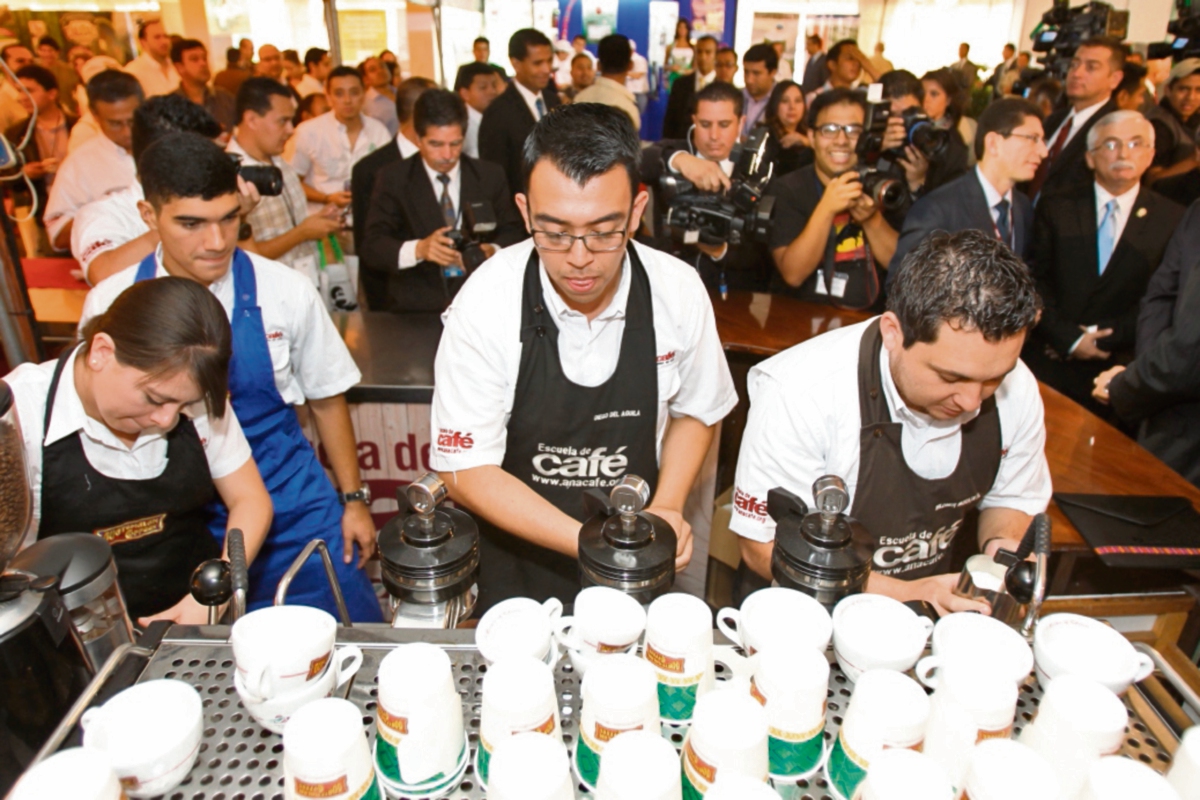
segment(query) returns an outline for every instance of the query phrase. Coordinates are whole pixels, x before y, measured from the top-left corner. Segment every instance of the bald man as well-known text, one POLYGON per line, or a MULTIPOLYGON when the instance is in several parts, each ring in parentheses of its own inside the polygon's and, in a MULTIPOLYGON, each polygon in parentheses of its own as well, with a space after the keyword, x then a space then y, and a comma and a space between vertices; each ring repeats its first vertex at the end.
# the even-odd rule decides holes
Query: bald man
POLYGON ((258 50, 259 60, 255 67, 256 75, 271 78, 282 83, 284 66, 281 52, 274 45, 264 44, 258 50))

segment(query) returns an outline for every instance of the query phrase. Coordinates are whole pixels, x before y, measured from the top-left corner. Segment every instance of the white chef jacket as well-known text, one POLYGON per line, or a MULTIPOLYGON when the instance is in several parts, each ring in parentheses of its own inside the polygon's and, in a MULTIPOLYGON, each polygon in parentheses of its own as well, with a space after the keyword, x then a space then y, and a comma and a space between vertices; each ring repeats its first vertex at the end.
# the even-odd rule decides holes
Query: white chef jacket
POLYGON ((48 197, 44 220, 51 242, 84 205, 127 188, 136 182, 136 165, 130 153, 102 134, 93 137, 68 155, 61 165, 48 197))
MULTIPOLYGON (((861 423, 858 383, 859 346, 869 321, 826 333, 791 348, 752 368, 747 379, 751 405, 736 469, 732 530, 739 535, 762 543, 774 540, 775 523, 766 513, 767 491, 780 486, 793 492, 813 508, 811 486, 818 477, 829 474, 840 476, 846 483, 853 504, 858 479, 861 423)), ((995 393, 1002 440, 1002 457, 994 484, 978 505, 982 509, 997 507, 1011 508, 1033 515, 1045 510, 1052 494, 1051 479, 1045 455, 1044 410, 1035 377, 1020 360, 995 393)), ((881 378, 892 420, 902 424, 901 445, 906 464, 917 474, 928 480, 945 478, 955 470, 961 454, 961 426, 978 415, 978 411, 950 420, 937 420, 907 407, 892 381, 886 347, 880 353, 881 378)))
MULTIPOLYGON (((502 250, 473 273, 442 317, 445 326, 435 362, 435 387, 431 416, 432 437, 431 462, 434 470, 451 471, 502 463, 506 449, 507 425, 513 409, 522 347, 520 336, 524 274, 533 245, 530 239, 502 250)), ((634 243, 649 279, 653 308, 658 370, 657 444, 659 451, 670 417, 690 416, 709 426, 723 419, 737 403, 737 396, 717 332, 711 303, 696 270, 668 254, 634 243)), ((542 292, 557 327, 560 360, 566 379, 593 388, 609 379, 617 367, 631 280, 627 257, 611 305, 589 323, 584 315, 567 307, 542 268, 542 292)))
MULTIPOLYGON (((374 150, 391 142, 393 138, 382 122, 360 113, 363 126, 352 148, 344 126, 331 111, 299 124, 293 136, 294 149, 289 159, 292 167, 308 185, 325 194, 346 191, 349 185, 353 165, 374 150)), ((321 212, 323 204, 308 202, 308 215, 321 212)))
MULTIPOLYGON (((303 404, 306 398, 321 399, 343 393, 361 381, 361 374, 311 282, 308 278, 285 265, 252 253, 247 253, 253 265, 257 282, 257 301, 260 307, 277 388, 285 402, 295 405, 303 404)), ((138 267, 134 265, 104 280, 90 291, 84 305, 80 326, 107 308, 120 293, 134 283, 138 267)), ((234 285, 232 269, 209 287, 230 316, 234 306, 234 285)), ((157 267, 156 278, 168 275, 161 262, 161 245, 156 252, 157 267)))
POLYGON ((146 233, 149 229, 140 214, 137 203, 145 198, 140 183, 136 182, 130 186, 107 197, 89 203, 77 211, 71 235, 71 254, 79 263, 89 284, 94 283, 88 273, 92 261, 101 254, 112 250, 146 233))
POLYGON ((168 63, 164 72, 163 66, 147 53, 143 53, 126 64, 124 68, 126 72, 135 76, 141 85, 146 98, 169 94, 175 91, 180 86, 180 77, 172 64, 168 63))
MULTIPOLYGON (((21 429, 30 481, 33 490, 34 518, 27 533, 26 546, 36 538, 41 516, 42 448, 79 432, 83 453, 92 467, 105 476, 121 480, 149 480, 160 476, 166 468, 168 443, 164 432, 143 432, 131 447, 122 441, 105 425, 87 415, 75 387, 73 367, 78 351, 64 367, 59 383, 49 429, 43 437, 47 395, 58 360, 38 364, 24 363, 4 378, 12 389, 21 429)), ((224 416, 219 419, 209 417, 204 402, 186 407, 183 413, 191 418, 204 450, 212 478, 217 479, 232 474, 251 458, 251 450, 231 406, 227 404, 224 416)))

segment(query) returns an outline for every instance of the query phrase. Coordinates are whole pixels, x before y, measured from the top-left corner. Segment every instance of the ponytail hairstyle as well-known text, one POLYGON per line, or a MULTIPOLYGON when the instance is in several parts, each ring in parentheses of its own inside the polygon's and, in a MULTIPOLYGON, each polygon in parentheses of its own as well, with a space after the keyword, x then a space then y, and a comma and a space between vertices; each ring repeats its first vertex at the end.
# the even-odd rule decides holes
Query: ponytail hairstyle
POLYGON ((82 330, 83 356, 87 355, 96 334, 105 333, 114 341, 117 363, 146 373, 151 379, 170 376, 182 371, 190 375, 200 389, 209 415, 218 419, 224 415, 228 392, 228 372, 231 355, 231 329, 223 307, 208 289, 190 279, 164 277, 136 283, 121 293, 104 313, 88 321, 82 330))

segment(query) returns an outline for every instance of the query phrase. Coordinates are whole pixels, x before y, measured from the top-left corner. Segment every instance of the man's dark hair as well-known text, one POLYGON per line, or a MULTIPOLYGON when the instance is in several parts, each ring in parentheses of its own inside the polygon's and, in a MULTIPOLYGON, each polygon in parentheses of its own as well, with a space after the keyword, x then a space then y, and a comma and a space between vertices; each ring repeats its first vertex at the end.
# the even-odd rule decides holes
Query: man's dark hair
POLYGON ((48 46, 52 48, 57 52, 62 53, 62 48, 58 41, 54 37, 47 35, 43 35, 37 42, 37 47, 48 46))
POLYGON ((580 186, 618 166, 624 167, 630 180, 631 198, 636 195, 640 182, 641 145, 628 115, 614 107, 592 103, 581 103, 556 107, 537 123, 524 143, 523 154, 522 187, 517 187, 517 191, 524 191, 528 185, 531 172, 539 160, 546 159, 558 170, 580 186))
POLYGON ((149 145, 138 160, 138 175, 143 188, 145 199, 157 209, 173 199, 198 198, 206 200, 237 193, 238 164, 221 148, 211 140, 199 134, 187 132, 171 132, 160 137, 149 145))
POLYGON ((730 84, 719 81, 713 81, 692 97, 691 112, 695 114, 701 102, 732 102, 735 110, 735 115, 740 118, 744 112, 744 97, 743 92, 730 84))
POLYGON ((0 59, 7 63, 9 52, 17 48, 29 50, 27 47, 19 42, 14 42, 0 48, 0 59))
POLYGON ((182 63, 184 53, 191 50, 200 49, 208 52, 205 46, 201 41, 194 39, 182 39, 173 43, 170 50, 170 59, 173 64, 178 64, 182 63))
POLYGON ((717 38, 710 34, 705 35, 697 38, 695 44, 698 48, 699 43, 705 41, 711 41, 715 47, 720 48, 720 43, 717 38))
POLYGON ((415 103, 413 113, 414 128, 419 136, 423 136, 430 127, 458 125, 465 136, 468 118, 465 102, 456 94, 446 89, 434 88, 421 93, 415 103))
POLYGON ((1041 307, 1041 301, 1031 274, 1024 262, 992 234, 974 230, 967 230, 952 234, 939 231, 927 237, 905 256, 888 298, 887 308, 898 317, 906 349, 917 343, 935 343, 943 321, 964 329, 979 331, 988 342, 998 342, 1027 330, 1036 324, 1041 307))
POLYGON ((269 112, 272 106, 272 96, 279 96, 290 100, 294 99, 293 92, 290 88, 270 78, 264 77, 251 77, 242 82, 236 95, 235 118, 240 122, 247 111, 252 111, 261 116, 269 112))
POLYGON ((18 79, 25 79, 32 80, 39 84, 43 90, 48 91, 58 90, 58 84, 55 75, 49 70, 39 65, 31 64, 18 69, 15 74, 18 79))
POLYGON ((806 38, 808 42, 814 43, 820 46, 824 43, 820 35, 813 33, 815 34, 809 34, 806 38))
POLYGON ((403 81, 396 90, 396 107, 399 125, 403 125, 413 118, 415 106, 421 95, 428 91, 438 87, 435 82, 427 78, 415 76, 403 81))
POLYGON ((94 107, 97 102, 112 103, 120 102, 135 96, 140 103, 145 98, 141 85, 133 75, 119 70, 107 69, 94 76, 87 84, 86 89, 89 106, 94 107))
POLYGON ((490 46, 490 42, 487 37, 479 36, 474 39, 473 44, 477 44, 481 43, 486 44, 490 46))
POLYGON ((151 18, 140 21, 137 26, 137 37, 140 41, 145 39, 146 28, 156 24, 162 24, 161 19, 157 18, 151 18))
POLYGON ((807 119, 807 124, 810 129, 816 129, 817 121, 821 113, 826 109, 836 105, 847 104, 858 106, 865 116, 867 108, 865 97, 861 92, 845 88, 834 88, 818 94, 808 110, 807 119))
POLYGON ((772 72, 776 70, 778 66, 778 55, 771 45, 760 43, 752 46, 746 51, 742 58, 742 63, 764 63, 767 71, 772 72))
POLYGON ((529 28, 517 30, 510 38, 508 46, 508 55, 510 59, 525 60, 529 54, 529 48, 539 46, 552 47, 552 43, 541 31, 529 28))
POLYGON ((1122 69, 1129 50, 1126 44, 1115 38, 1106 36, 1097 36, 1085 40, 1079 44, 1077 48, 1088 47, 1104 48, 1110 50, 1110 64, 1114 70, 1122 69))
POLYGON ((882 75, 879 80, 882 86, 882 98, 890 100, 911 96, 923 102, 925 92, 921 81, 912 73, 906 70, 892 70, 882 75))
POLYGON ((132 153, 135 163, 151 144, 169 134, 183 132, 194 133, 211 140, 221 135, 223 129, 205 108, 192 102, 181 95, 173 94, 154 96, 142 103, 134 113, 132 133, 132 153))
POLYGON ((1147 67, 1130 62, 1124 65, 1123 70, 1123 76, 1121 81, 1114 92, 1114 96, 1120 93, 1131 95, 1139 89, 1143 84, 1148 72, 1147 67))
POLYGON ((572 56, 571 61, 572 68, 576 60, 583 59, 587 59, 590 64, 592 57, 589 52, 583 51, 585 52, 576 53, 572 56))
POLYGON ((226 48, 226 69, 232 69, 237 67, 240 62, 240 50, 234 47, 226 48))
POLYGON ((306 51, 303 62, 307 70, 311 67, 319 65, 326 55, 328 55, 329 51, 321 48, 313 47, 306 51))
POLYGON ((737 62, 738 58, 736 50, 732 47, 728 46, 723 46, 718 48, 717 53, 718 58, 722 53, 729 53, 733 54, 735 59, 735 63, 737 62))
POLYGON ((849 47, 857 47, 857 42, 852 39, 845 39, 837 42, 828 49, 826 56, 828 62, 836 62, 839 58, 843 49, 849 47))
POLYGON ((281 54, 283 60, 287 63, 296 65, 300 65, 301 61, 299 55, 295 49, 284 49, 281 54))
POLYGON ((985 138, 988 133, 997 133, 1005 137, 1009 136, 1031 116, 1042 120, 1041 110, 1035 103, 1020 97, 1008 97, 996 101, 989 105, 979 117, 974 145, 977 160, 983 158, 985 147, 985 138))
MULTIPOLYGON (((306 114, 311 118, 317 116, 314 111, 314 106, 319 102, 326 99, 324 93, 319 92, 315 92, 302 98, 297 105, 295 114, 293 116, 293 125, 298 126, 303 122, 306 114)), ((288 96, 294 99, 294 95, 289 92, 288 96)))
POLYGON ((469 89, 476 78, 482 76, 490 78, 494 73, 494 69, 490 65, 479 62, 470 62, 460 66, 456 74, 454 86, 454 92, 464 89, 469 89))
POLYGON ((583 40, 586 44, 587 37, 581 33, 578 33, 573 36, 572 40, 572 44, 578 40, 583 40))
POLYGON ((626 72, 630 69, 632 62, 632 51, 628 38, 620 34, 611 34, 602 38, 598 45, 598 59, 600 71, 602 75, 616 74, 626 72))
POLYGON ((354 78, 365 88, 362 76, 355 67, 347 65, 342 65, 332 68, 326 79, 326 87, 330 86, 332 82, 335 78, 350 77, 354 78))

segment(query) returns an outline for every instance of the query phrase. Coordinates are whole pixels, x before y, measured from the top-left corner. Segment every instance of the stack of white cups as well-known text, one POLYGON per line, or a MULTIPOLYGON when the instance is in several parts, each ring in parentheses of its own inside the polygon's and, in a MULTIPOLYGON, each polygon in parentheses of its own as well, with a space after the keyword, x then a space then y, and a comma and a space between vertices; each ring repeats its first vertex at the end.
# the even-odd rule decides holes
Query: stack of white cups
POLYGON ((1090 766, 1082 791, 1079 796, 1080 800, 1125 800, 1132 797, 1138 800, 1180 800, 1180 796, 1166 778, 1145 764, 1126 757, 1110 756, 1098 760, 1090 766))
POLYGON ((953 800, 959 796, 952 787, 949 777, 937 762, 922 753, 904 749, 890 749, 882 752, 872 761, 867 778, 859 785, 854 800, 953 800))
POLYGON ((556 691, 552 672, 544 661, 527 655, 503 657, 490 667, 484 678, 479 742, 476 757, 476 774, 484 788, 488 786, 491 756, 501 741, 518 733, 533 732, 546 735, 560 742, 562 738, 556 691))
POLYGON ((784 641, 798 643, 822 652, 826 649, 832 635, 833 623, 828 611, 814 598, 796 590, 782 587, 768 587, 752 593, 743 601, 740 609, 722 608, 716 616, 716 627, 728 638, 743 649, 747 656, 752 656, 769 643, 784 641))
POLYGON ((924 744, 923 752, 938 762, 947 773, 956 791, 961 791, 970 755, 978 742, 995 738, 1006 739, 1012 736, 1018 691, 1015 683, 994 664, 980 662, 972 658, 960 657, 941 666, 938 687, 931 699, 931 711, 924 744))
POLYGON ((633 597, 610 587, 594 586, 581 590, 575 598, 572 616, 561 617, 554 623, 555 639, 566 652, 574 669, 582 678, 596 660, 610 654, 630 653, 634 650, 646 627, 646 611, 633 597))
POLYGON ((537 733, 519 733, 504 739, 497 745, 491 764, 488 791, 489 800, 574 800, 574 789, 566 749, 561 740, 537 733))
POLYGON ((656 730, 642 730, 618 734, 606 747, 597 785, 596 800, 682 800, 680 760, 675 750, 656 730))
POLYGON ((1194 726, 1185 732, 1175 753, 1171 767, 1167 774, 1167 778, 1183 800, 1200 800, 1200 726, 1194 726))
POLYGON ((789 783, 806 779, 819 769, 825 754, 824 736, 830 667, 823 653, 806 644, 784 640, 770 642, 757 654, 751 693, 766 709, 769 725, 769 769, 772 780, 789 783))
POLYGON ((703 797, 716 780, 727 773, 737 773, 762 782, 768 779, 768 725, 766 711, 746 690, 743 685, 722 687, 701 697, 696 705, 693 723, 684 742, 682 758, 683 779, 686 796, 703 797))
POLYGON ((1028 747, 1010 739, 989 739, 978 744, 972 753, 969 761, 963 796, 964 800, 1062 800, 1076 796, 1063 792, 1056 773, 1047 761, 1028 747))
POLYGON ((736 773, 727 773, 720 776, 704 796, 706 800, 779 800, 779 795, 768 783, 736 773))
POLYGON ((337 698, 325 698, 309 703, 295 713, 285 725, 283 736, 284 756, 285 796, 292 798, 324 798, 328 800, 355 800, 369 796, 378 796, 378 785, 360 710, 353 703, 337 698))
POLYGON ((580 728, 576 746, 574 765, 580 781, 593 791, 601 770, 602 758, 608 743, 624 732, 642 730, 659 731, 659 712, 656 673, 646 661, 629 654, 615 654, 597 660, 583 679, 580 728))
POLYGON ((654 600, 648 609, 644 657, 656 670, 661 721, 668 724, 687 724, 691 722, 698 699, 714 687, 714 673, 712 615, 706 603, 697 597, 680 593, 669 593, 654 600))

